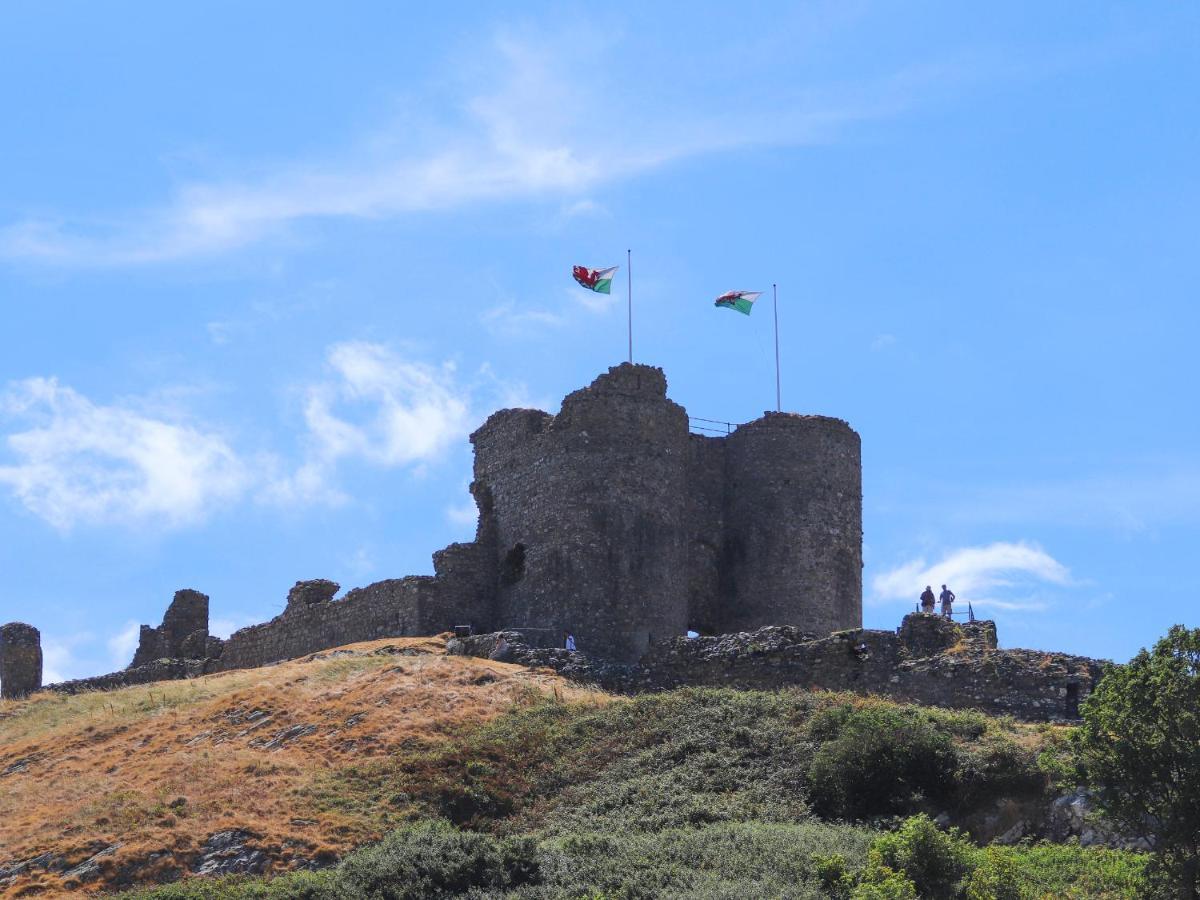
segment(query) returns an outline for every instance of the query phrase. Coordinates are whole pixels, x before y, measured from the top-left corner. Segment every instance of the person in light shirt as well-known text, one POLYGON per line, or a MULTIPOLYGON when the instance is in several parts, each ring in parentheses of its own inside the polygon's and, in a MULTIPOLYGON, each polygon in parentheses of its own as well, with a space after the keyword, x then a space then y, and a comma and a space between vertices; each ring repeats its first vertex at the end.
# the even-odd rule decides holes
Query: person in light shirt
POLYGON ((953 603, 956 598, 955 594, 949 590, 947 586, 943 583, 940 595, 941 607, 941 612, 942 616, 948 619, 952 618, 952 607, 953 603))

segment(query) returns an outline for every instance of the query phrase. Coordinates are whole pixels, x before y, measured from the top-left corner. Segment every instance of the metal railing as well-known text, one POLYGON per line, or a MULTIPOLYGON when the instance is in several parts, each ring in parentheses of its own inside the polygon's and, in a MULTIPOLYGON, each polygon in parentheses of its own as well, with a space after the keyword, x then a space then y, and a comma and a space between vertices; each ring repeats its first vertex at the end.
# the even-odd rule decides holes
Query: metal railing
MULTIPOLYGON (((968 622, 975 622, 977 619, 972 606, 968 601, 968 607, 966 611, 953 611, 949 614, 951 618, 964 618, 968 622)), ((924 611, 919 602, 915 604, 915 611, 919 613, 924 611)), ((945 617, 939 610, 931 613, 940 617, 945 617)))
POLYGON ((691 431, 705 433, 724 435, 728 435, 741 424, 689 416, 689 427, 691 431))

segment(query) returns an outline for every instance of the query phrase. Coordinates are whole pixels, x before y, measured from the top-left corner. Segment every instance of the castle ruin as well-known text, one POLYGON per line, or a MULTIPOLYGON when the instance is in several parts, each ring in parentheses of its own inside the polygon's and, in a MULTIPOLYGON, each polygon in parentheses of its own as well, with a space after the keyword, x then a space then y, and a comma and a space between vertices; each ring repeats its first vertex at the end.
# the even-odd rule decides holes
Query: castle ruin
MULTIPOLYGON (((498 410, 470 437, 475 452, 472 491, 479 513, 475 539, 434 552, 434 575, 383 580, 334 598, 340 585, 324 579, 296 582, 283 612, 268 622, 241 629, 223 641, 208 634, 209 597, 195 590, 178 590, 159 627, 143 626, 132 665, 120 672, 53 686, 61 691, 100 689, 268 664, 367 639, 438 634, 456 629, 482 636, 453 650, 528 661, 622 690, 651 690, 691 683, 822 687, 861 690, 945 705, 964 705, 1034 718, 1072 717, 1100 671, 1095 661, 1061 654, 998 650, 993 623, 975 623, 966 630, 916 614, 897 632, 862 631, 862 515, 860 439, 844 420, 773 412, 718 437, 692 433, 686 411, 669 399, 662 369, 622 363, 565 398, 557 415, 529 409, 498 410), (565 631, 575 635, 579 656, 560 651, 565 631), (946 678, 951 674, 971 691, 957 694, 946 678)), ((20 696, 41 686, 41 659, 36 628, 16 623, 0 628, 0 667, 4 696, 20 696)))

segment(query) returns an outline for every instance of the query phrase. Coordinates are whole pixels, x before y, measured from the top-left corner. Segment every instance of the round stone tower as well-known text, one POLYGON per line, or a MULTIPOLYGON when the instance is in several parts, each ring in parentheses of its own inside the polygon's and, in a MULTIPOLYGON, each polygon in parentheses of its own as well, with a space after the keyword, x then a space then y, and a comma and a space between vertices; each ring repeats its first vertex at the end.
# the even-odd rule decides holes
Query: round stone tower
POLYGON ((40 643, 40 633, 38 629, 25 623, 14 622, 0 626, 0 698, 21 698, 42 688, 43 658, 40 643))
POLYGON ((861 449, 859 435, 842 419, 769 412, 763 417, 736 429, 726 440, 725 489, 725 530, 721 573, 725 631, 749 630, 765 624, 788 624, 819 633, 862 627, 862 528, 861 449))
POLYGON ((688 421, 684 409, 666 398, 666 381, 661 369, 623 363, 565 399, 557 417, 529 410, 505 410, 493 416, 472 437, 476 452, 474 493, 480 506, 480 537, 496 547, 498 574, 495 626, 539 630, 544 643, 558 643, 565 629, 573 632, 580 650, 629 661, 637 660, 652 639, 681 635, 687 629, 687 547, 681 502, 687 489, 688 421))

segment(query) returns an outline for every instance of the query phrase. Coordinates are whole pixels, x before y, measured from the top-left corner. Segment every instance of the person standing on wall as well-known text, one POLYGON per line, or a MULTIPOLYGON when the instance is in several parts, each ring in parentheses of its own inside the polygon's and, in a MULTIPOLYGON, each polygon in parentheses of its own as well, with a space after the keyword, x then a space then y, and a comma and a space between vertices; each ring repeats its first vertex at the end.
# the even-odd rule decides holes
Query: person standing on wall
POLYGON ((934 614, 935 597, 932 591, 931 586, 927 585, 920 597, 921 607, 922 612, 926 614, 934 614))
POLYGON ((564 631, 564 645, 566 650, 570 652, 576 652, 576 642, 574 636, 570 631, 564 631))
POLYGON ((941 607, 941 612, 942 616, 948 619, 952 619, 952 605, 957 596, 943 584, 940 595, 941 607))

